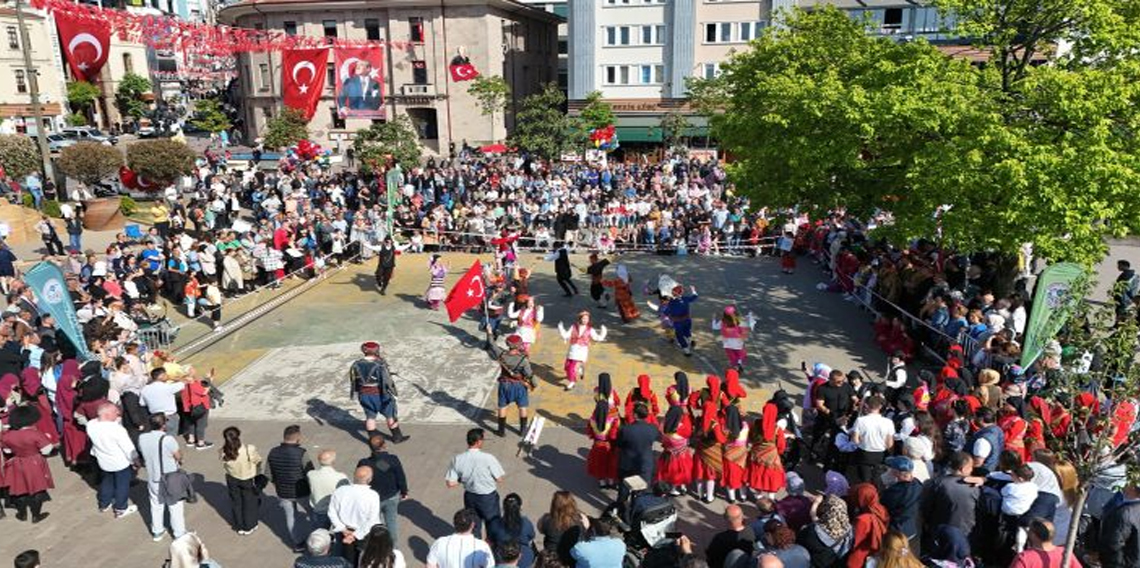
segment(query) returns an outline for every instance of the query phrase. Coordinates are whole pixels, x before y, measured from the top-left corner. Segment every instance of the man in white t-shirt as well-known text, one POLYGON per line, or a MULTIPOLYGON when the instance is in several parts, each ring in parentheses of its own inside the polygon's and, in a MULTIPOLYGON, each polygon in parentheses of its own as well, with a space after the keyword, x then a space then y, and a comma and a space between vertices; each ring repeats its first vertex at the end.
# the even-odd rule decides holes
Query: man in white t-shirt
POLYGON ((454 534, 439 538, 432 545, 429 551, 426 562, 427 568, 489 568, 495 565, 492 552, 488 544, 484 541, 475 537, 473 533, 477 517, 475 511, 470 509, 462 509, 454 515, 453 522, 454 534))
POLYGON ((129 502, 129 488, 134 466, 138 461, 138 454, 126 430, 119 421, 120 415, 119 408, 111 403, 105 403, 98 408, 98 420, 88 422, 86 429, 87 435, 91 443, 91 454, 95 459, 101 472, 101 478, 98 490, 98 504, 100 511, 104 512, 114 507, 114 515, 116 519, 129 515, 137 511, 137 507, 129 502))
POLYGON ((851 430, 851 440, 860 448, 854 457, 850 478, 851 484, 871 482, 878 476, 878 470, 882 465, 886 453, 893 445, 895 433, 894 422, 880 414, 886 401, 880 396, 871 396, 864 404, 864 413, 855 422, 851 430))

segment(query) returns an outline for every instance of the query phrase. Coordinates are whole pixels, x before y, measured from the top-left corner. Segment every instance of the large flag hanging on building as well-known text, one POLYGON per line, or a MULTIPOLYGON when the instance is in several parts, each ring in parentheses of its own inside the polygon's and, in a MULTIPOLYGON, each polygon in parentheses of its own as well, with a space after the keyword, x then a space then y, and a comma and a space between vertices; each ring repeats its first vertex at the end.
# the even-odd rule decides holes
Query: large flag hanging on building
POLYGON ((294 49, 284 51, 282 61, 282 85, 283 101, 286 106, 301 111, 306 119, 311 119, 325 87, 326 72, 328 55, 328 48, 294 49))
POLYGON ((1021 367, 1028 368, 1042 353, 1047 343, 1051 341, 1064 325, 1070 316, 1074 304, 1078 299, 1071 296, 1072 285, 1085 274, 1082 266, 1072 263, 1058 263, 1048 267, 1038 276, 1032 309, 1029 318, 1022 350, 1021 367))
POLYGON ((111 27, 109 21, 79 18, 67 12, 56 10, 54 14, 60 38, 60 44, 65 58, 75 78, 82 81, 93 82, 97 80, 99 72, 108 59, 110 48, 111 27))
POLYGON ((459 82, 472 80, 480 76, 479 72, 466 56, 461 54, 454 57, 450 63, 449 70, 451 75, 452 81, 459 82))
POLYGON ((471 267, 457 283, 449 293, 444 302, 451 322, 457 321, 465 311, 481 304, 484 299, 485 291, 482 267, 477 259, 471 267))
POLYGON ((384 118, 383 97, 383 76, 382 72, 383 50, 375 47, 357 48, 337 47, 334 52, 334 59, 336 71, 336 97, 338 112, 343 117, 384 118))
POLYGON ((85 360, 92 358, 87 348, 71 297, 65 284, 65 278, 58 266, 49 262, 40 262, 24 274, 25 281, 33 290, 39 309, 52 315, 60 331, 62 331, 76 348, 76 353, 85 360))

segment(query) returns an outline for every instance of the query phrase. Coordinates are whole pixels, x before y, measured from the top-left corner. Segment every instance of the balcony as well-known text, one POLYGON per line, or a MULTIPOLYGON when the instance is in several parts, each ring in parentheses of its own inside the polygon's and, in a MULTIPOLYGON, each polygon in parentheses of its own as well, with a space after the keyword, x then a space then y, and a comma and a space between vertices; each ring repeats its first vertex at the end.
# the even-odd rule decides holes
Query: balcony
POLYGON ((434 85, 428 84, 403 84, 400 89, 400 95, 407 97, 436 97, 436 89, 434 85))

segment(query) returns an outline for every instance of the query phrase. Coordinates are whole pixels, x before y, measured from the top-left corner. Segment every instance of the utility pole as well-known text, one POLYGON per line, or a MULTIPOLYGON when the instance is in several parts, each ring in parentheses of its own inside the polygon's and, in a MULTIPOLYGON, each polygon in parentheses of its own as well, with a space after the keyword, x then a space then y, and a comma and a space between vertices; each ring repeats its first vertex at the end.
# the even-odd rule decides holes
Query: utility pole
POLYGON ((32 60, 31 43, 26 25, 25 25, 22 0, 15 0, 15 7, 18 25, 20 32, 21 51, 23 56, 25 73, 29 82, 29 93, 36 125, 37 140, 42 160, 44 172, 44 182, 54 179, 51 157, 43 121, 43 114, 39 94, 38 76, 32 60))

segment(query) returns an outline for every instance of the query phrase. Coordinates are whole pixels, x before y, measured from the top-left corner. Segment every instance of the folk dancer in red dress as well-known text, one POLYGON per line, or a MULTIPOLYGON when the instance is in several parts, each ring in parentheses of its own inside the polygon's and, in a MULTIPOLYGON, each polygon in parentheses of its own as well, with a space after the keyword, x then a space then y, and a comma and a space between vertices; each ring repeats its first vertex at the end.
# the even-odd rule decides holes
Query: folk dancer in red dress
POLYGON ((658 398, 651 388, 651 381, 649 375, 643 374, 638 377, 638 386, 632 389, 627 395, 625 401, 625 413, 626 423, 633 423, 635 419, 633 411, 634 405, 640 402, 645 404, 649 411, 649 416, 646 421, 656 426, 658 423, 658 417, 660 413, 658 398))
POLYGON ((661 442, 663 449, 658 461, 656 471, 656 477, 658 481, 663 481, 671 486, 671 495, 678 496, 683 494, 687 485, 692 481, 693 465, 693 452, 689 445, 689 440, 692 434, 692 428, 687 411, 682 405, 672 405, 666 413, 663 424, 661 442))
POLYGON ((567 381, 565 389, 570 390, 575 387, 578 380, 583 376, 591 342, 596 341, 604 341, 608 331, 603 324, 598 331, 592 327, 590 321, 590 315, 588 311, 583 311, 578 314, 577 321, 566 330, 560 321, 558 328, 561 336, 568 344, 568 350, 564 365, 567 381))
POLYGON ((735 369, 728 369, 725 374, 725 381, 723 389, 722 399, 723 405, 740 405, 745 397, 747 397, 747 393, 740 384, 739 379, 739 372, 735 369))
POLYGON ((587 424, 587 434, 593 444, 587 456, 587 473, 599 481, 599 485, 603 490, 616 487, 618 453, 615 444, 620 424, 619 418, 611 410, 608 399, 596 400, 594 412, 587 424))
POLYGON ((724 411, 724 430, 726 441, 723 446, 722 474, 720 480, 721 485, 725 489, 729 503, 735 503, 739 492, 741 492, 745 484, 748 453, 749 426, 742 418, 739 408, 735 405, 728 405, 724 411))
POLYGON ((721 477, 723 469, 723 456, 722 445, 728 440, 720 423, 718 408, 716 404, 712 401, 704 403, 701 413, 700 429, 694 433, 692 442, 696 453, 693 470, 693 478, 697 485, 697 498, 711 504, 715 498, 715 484, 721 477))
POLYGON ((749 454, 747 482, 755 498, 775 498, 775 494, 786 486, 786 475, 782 465, 781 458, 786 446, 786 439, 783 431, 778 424, 779 409, 774 401, 769 401, 764 405, 761 418, 756 421, 751 432, 751 446, 749 454))
POLYGON ((722 343, 728 362, 729 367, 739 370, 743 370, 747 354, 745 343, 748 336, 756 324, 756 319, 753 313, 749 312, 742 320, 738 314, 735 307, 730 305, 724 309, 723 318, 714 317, 711 328, 715 332, 720 332, 722 343))
POLYGON ((544 311, 542 307, 536 305, 533 297, 527 294, 522 294, 516 297, 516 302, 509 307, 507 315, 516 323, 516 334, 522 339, 522 353, 529 354, 530 347, 537 341, 537 328, 544 318, 544 311))
POLYGON ((0 450, 3 454, 3 480, 17 509, 16 518, 21 521, 27 520, 30 509, 32 523, 39 523, 49 515, 41 510, 44 503, 51 499, 47 491, 54 487, 53 479, 45 456, 53 450, 52 442, 35 427, 40 419, 38 407, 29 405, 15 408, 10 412, 9 421, 10 429, 0 437, 0 450))
POLYGON ((610 414, 620 419, 621 401, 621 397, 612 386, 612 379, 610 373, 600 373, 598 377, 598 385, 594 390, 595 400, 606 400, 609 405, 609 410, 610 414))
POLYGON ((1007 402, 1000 411, 997 424, 1004 434, 1004 449, 1016 453, 1024 463, 1033 460, 1026 446, 1027 422, 1019 416, 1015 408, 1007 402))

